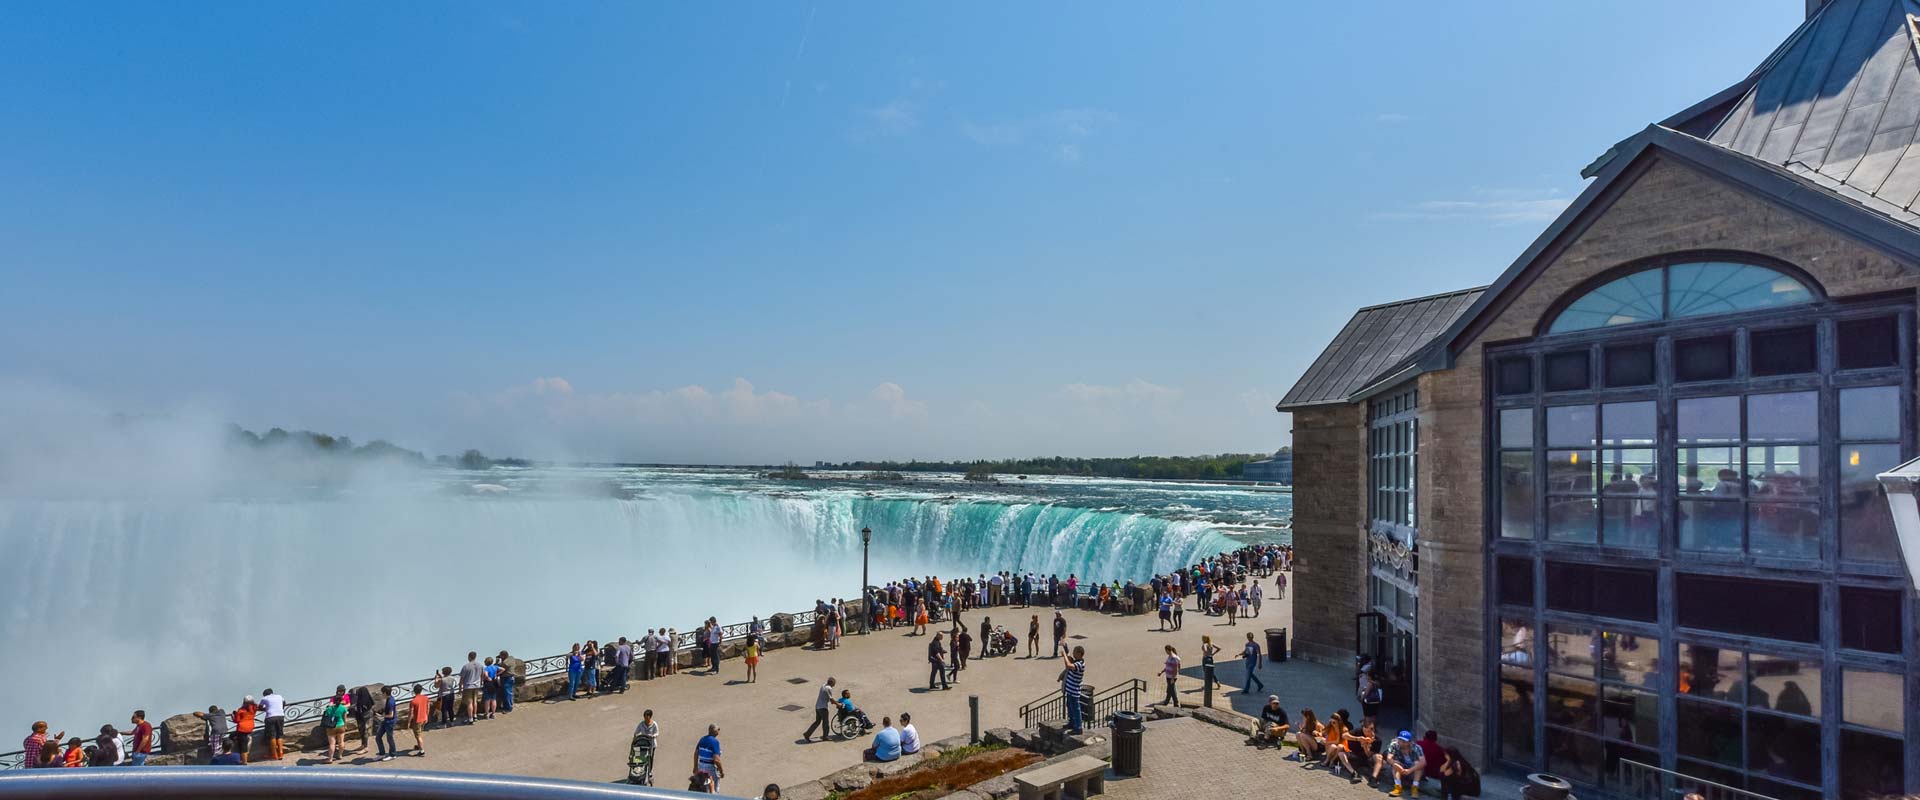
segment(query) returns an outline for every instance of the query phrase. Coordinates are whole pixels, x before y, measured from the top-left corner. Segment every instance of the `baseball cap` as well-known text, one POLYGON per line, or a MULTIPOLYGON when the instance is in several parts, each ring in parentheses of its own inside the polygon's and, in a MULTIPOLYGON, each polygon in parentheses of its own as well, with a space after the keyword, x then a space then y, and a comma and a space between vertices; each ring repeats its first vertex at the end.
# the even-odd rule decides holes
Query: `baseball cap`
POLYGON ((1412 737, 1410 731, 1402 730, 1399 733, 1397 738, 1402 740, 1411 741, 1412 737))

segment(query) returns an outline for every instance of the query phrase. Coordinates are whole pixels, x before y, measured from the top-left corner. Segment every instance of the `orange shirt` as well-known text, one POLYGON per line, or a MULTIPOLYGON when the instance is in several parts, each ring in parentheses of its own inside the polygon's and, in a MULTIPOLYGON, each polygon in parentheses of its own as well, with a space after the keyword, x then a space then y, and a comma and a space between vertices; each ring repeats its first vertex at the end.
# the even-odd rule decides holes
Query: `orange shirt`
POLYGON ((257 710, 254 706, 244 704, 232 713, 232 719, 235 725, 235 732, 246 734, 254 733, 257 710))
POLYGON ((64 766, 71 768, 84 766, 84 749, 80 747, 69 747, 64 754, 64 766))
POLYGON ((429 719, 431 699, 428 694, 423 692, 414 696, 409 702, 411 718, 414 723, 424 725, 429 719))

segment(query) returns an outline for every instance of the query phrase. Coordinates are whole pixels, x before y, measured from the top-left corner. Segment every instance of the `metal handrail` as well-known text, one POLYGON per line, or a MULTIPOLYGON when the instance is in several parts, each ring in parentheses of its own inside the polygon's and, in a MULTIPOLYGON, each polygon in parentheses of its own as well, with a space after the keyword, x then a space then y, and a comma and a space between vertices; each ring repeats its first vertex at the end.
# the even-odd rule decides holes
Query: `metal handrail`
MULTIPOLYGON (((1092 697, 1090 719, 1104 719, 1121 710, 1138 711, 1140 698, 1146 690, 1145 681, 1135 678, 1126 683, 1116 685, 1092 697)), ((1068 720, 1067 707, 1068 698, 1063 688, 1023 705, 1018 712, 1024 727, 1033 727, 1044 724, 1059 724, 1068 720)))
POLYGON ((1665 800, 1681 796, 1689 792, 1697 792, 1708 800, 1778 800, 1773 797, 1628 759, 1620 759, 1615 770, 1614 793, 1632 800, 1665 800))
POLYGON ((502 775, 368 769, 328 770, 293 767, 179 767, 161 770, 131 769, 34 770, 0 778, 0 798, 66 799, 139 796, 156 800, 179 798, 371 798, 375 800, 413 800, 534 798, 538 800, 680 800, 704 796, 681 791, 620 784, 578 782, 502 775))

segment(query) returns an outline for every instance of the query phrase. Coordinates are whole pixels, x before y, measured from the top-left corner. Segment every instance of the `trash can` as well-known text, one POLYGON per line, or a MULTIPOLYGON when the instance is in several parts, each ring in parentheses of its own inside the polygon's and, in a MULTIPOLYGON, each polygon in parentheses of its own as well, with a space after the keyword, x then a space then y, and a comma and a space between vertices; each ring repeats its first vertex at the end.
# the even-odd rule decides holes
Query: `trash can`
POLYGON ((1144 729, 1144 719, 1138 712, 1120 711, 1115 714, 1112 720, 1113 743, 1112 750, 1112 763, 1115 774, 1129 776, 1140 776, 1142 771, 1142 748, 1144 729))
POLYGON ((1267 657, 1270 662, 1283 662, 1287 660, 1287 642, 1288 628, 1283 627, 1279 628, 1269 628, 1265 631, 1267 642, 1267 657))
POLYGON ((1522 797, 1526 800, 1564 800, 1571 797, 1572 785, 1560 777, 1545 773, 1534 773, 1527 776, 1527 782, 1523 787, 1522 797))

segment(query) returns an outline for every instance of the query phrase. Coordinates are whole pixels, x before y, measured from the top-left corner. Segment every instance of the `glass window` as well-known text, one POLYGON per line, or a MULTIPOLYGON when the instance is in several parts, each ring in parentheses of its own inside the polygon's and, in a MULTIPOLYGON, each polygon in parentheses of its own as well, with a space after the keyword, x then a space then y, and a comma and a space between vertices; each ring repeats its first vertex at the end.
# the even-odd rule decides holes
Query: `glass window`
POLYGON ((1809 391, 1788 393, 1751 395, 1747 397, 1748 429, 1747 440, 1752 441, 1809 441, 1818 439, 1818 393, 1809 391))
POLYGON ((1840 591, 1840 645, 1845 648, 1892 654, 1901 654, 1904 628, 1903 617, 1904 596, 1902 591, 1851 586, 1841 586, 1840 591))
POLYGON ((1863 800, 1901 796, 1905 793, 1904 744, 1903 739, 1844 729, 1840 733, 1840 761, 1842 796, 1846 800, 1863 800))
POLYGON ((1589 362, 1590 353, 1585 349, 1547 354, 1543 361, 1544 378, 1544 386, 1547 391, 1577 391, 1589 388, 1590 382, 1589 362))
POLYGON ((1839 390, 1840 416, 1840 437, 1849 440, 1899 440, 1900 434, 1901 406, 1898 387, 1883 386, 1839 390))
POLYGON ((1743 701, 1741 677, 1741 655, 1738 651, 1682 642, 1679 647, 1678 692, 1686 695, 1739 702, 1743 701))
POLYGON ((1821 613, 1820 588, 1818 584, 1684 573, 1675 573, 1676 619, 1681 626, 1736 634, 1810 643, 1819 641, 1821 613))
POLYGON ((1601 748, 1599 739, 1549 727, 1547 731, 1547 769, 1569 780, 1589 784, 1598 784, 1600 777, 1601 748))
POLYGON ((1533 480, 1533 452, 1529 451, 1503 452, 1500 458, 1501 514, 1501 533, 1503 537, 1530 539, 1534 537, 1535 494, 1533 480))
POLYGON ((1591 494, 1595 488, 1595 475, 1597 467, 1592 450, 1555 450, 1547 452, 1547 471, 1548 489, 1550 493, 1574 493, 1591 494))
POLYGON ((1817 446, 1806 445, 1788 445, 1790 446, 1748 447, 1746 453, 1746 477, 1749 482, 1749 496, 1755 499, 1778 500, 1818 500, 1820 465, 1817 446))
POLYGON ((1678 318, 1780 307, 1811 302, 1814 298, 1812 292, 1797 280, 1772 269, 1752 265, 1722 262, 1677 264, 1668 268, 1668 317, 1678 318))
POLYGON ((1763 713, 1749 713, 1747 727, 1748 769, 1752 774, 1816 785, 1822 783, 1820 729, 1816 722, 1763 713))
POLYGON ((1495 370, 1496 376, 1496 393, 1500 395, 1523 395, 1532 393, 1532 382, 1531 359, 1524 357, 1503 358, 1496 362, 1495 370))
POLYGON ((1553 406, 1546 409, 1548 445, 1554 447, 1590 447, 1596 444, 1596 432, 1597 418, 1596 407, 1591 405, 1575 405, 1571 406, 1553 406))
POLYGON ((1601 285, 1576 300, 1563 310, 1550 326, 1549 334, 1655 321, 1665 317, 1663 277, 1661 269, 1651 269, 1625 276, 1601 285))
POLYGON ((1650 692, 1607 686, 1603 690, 1601 733, 1608 738, 1645 745, 1659 746, 1659 716, 1657 696, 1650 692))
POLYGON ((1740 440, 1740 398, 1732 396, 1714 397, 1681 399, 1676 402, 1676 429, 1679 442, 1683 444, 1735 443, 1740 440))
POLYGON ((1593 632, 1590 628, 1560 624, 1549 624, 1547 628, 1548 658, 1548 670, 1575 676, 1591 678, 1595 676, 1595 666, 1593 632))
POLYGON ((1502 654, 1500 659, 1504 664, 1531 668, 1534 662, 1533 628, 1530 622, 1510 619, 1502 619, 1502 654))
POLYGON ((1731 334, 1678 340, 1674 344, 1674 372, 1676 382, 1695 382, 1730 379, 1734 372, 1734 351, 1731 334))
POLYGON ((1608 631, 1601 634, 1602 659, 1601 676, 1606 681, 1656 689, 1660 684, 1659 664, 1660 642, 1658 638, 1628 633, 1608 631))
POLYGON ((1535 591, 1532 560, 1521 557, 1502 556, 1496 559, 1498 600, 1502 603, 1523 606, 1532 606, 1535 598, 1535 591))
POLYGON ((1500 447, 1505 448, 1530 448, 1534 446, 1533 409, 1529 408, 1501 410, 1499 415, 1500 435, 1500 447))
POLYGON ((1756 376, 1784 375, 1817 372, 1817 339, 1814 327, 1809 325, 1787 329, 1753 332, 1750 336, 1751 373, 1756 376))
POLYGON ((1898 366, 1898 322, 1894 316, 1865 319, 1839 321, 1836 326, 1838 368, 1844 370, 1898 366))
POLYGON ((1502 758, 1521 764, 1532 764, 1535 751, 1534 674, 1531 667, 1501 666, 1500 673, 1500 754, 1502 758))
POLYGON ((1547 501, 1547 539, 1554 541, 1589 543, 1598 543, 1597 502, 1595 498, 1589 497, 1549 497, 1547 501))
POLYGON ((1681 755, 1736 768, 1742 765, 1741 744, 1742 740, 1741 713, 1737 707, 1682 698, 1676 701, 1676 750, 1681 755))
POLYGON ((1814 504, 1774 502, 1752 502, 1747 505, 1748 551, 1758 555, 1797 558, 1820 558, 1820 529, 1819 506, 1814 504))
POLYGON ((1654 443, 1656 434, 1656 406, 1651 400, 1637 402, 1613 403, 1602 405, 1603 432, 1602 443, 1610 445, 1650 445, 1654 443))
POLYGON ((1842 693, 1843 721, 1847 724, 1864 726, 1897 733, 1904 733, 1904 703, 1903 676, 1898 674, 1846 667, 1842 673, 1842 693))
POLYGON ((1899 561, 1900 553, 1889 507, 1877 475, 1902 463, 1899 446, 1891 444, 1854 444, 1841 446, 1839 513, 1839 531, 1841 558, 1860 561, 1899 561))
POLYGON ((1579 678, 1550 672, 1547 676, 1546 719, 1547 724, 1591 732, 1597 729, 1598 712, 1597 708, 1598 686, 1591 678, 1579 678))
POLYGON ((1609 387, 1627 387, 1653 385, 1656 381, 1654 349, 1650 343, 1630 345, 1609 345, 1604 351, 1605 385, 1609 387))
POLYGON ((1676 460, 1681 478, 1678 490, 1681 494, 1695 494, 1734 498, 1742 497, 1741 466, 1737 449, 1720 447, 1716 448, 1682 448, 1677 451, 1676 460))
POLYGON ((1711 500, 1683 500, 1678 503, 1677 516, 1679 547, 1684 550, 1715 552, 1739 552, 1742 548, 1742 504, 1736 501, 1715 499, 1711 500))
POLYGON ((1747 705, 1755 707, 1772 709, 1780 712, 1809 717, 1819 717, 1821 690, 1821 665, 1817 660, 1809 661, 1797 658, 1754 653, 1748 655, 1747 705))
POLYGON ((1640 477, 1641 484, 1640 499, 1621 499, 1614 496, 1613 484, 1609 484, 1609 495, 1601 502, 1602 542, 1608 546, 1650 548, 1657 546, 1660 527, 1658 512, 1657 487, 1653 486, 1654 478, 1649 474, 1640 477))

